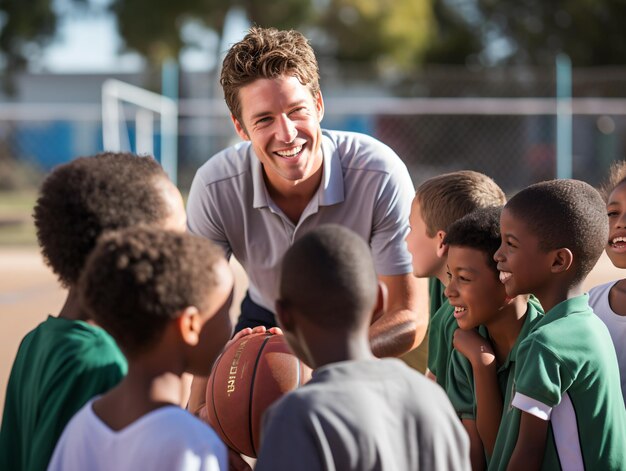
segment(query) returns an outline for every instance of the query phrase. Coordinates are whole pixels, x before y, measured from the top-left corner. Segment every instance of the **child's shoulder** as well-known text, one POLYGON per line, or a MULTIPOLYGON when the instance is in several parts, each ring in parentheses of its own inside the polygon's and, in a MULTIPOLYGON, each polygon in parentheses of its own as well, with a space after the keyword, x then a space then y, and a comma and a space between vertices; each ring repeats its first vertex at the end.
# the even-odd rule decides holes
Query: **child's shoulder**
POLYGON ((49 361, 59 358, 62 363, 83 364, 107 364, 112 362, 126 365, 125 358, 110 335, 101 328, 82 321, 72 320, 50 316, 27 334, 22 341, 18 353, 18 357, 28 357, 30 362, 35 357, 41 357, 49 361))
POLYGON ((588 296, 582 295, 565 301, 551 309, 543 316, 538 317, 528 335, 520 343, 518 356, 530 353, 534 357, 541 356, 552 357, 555 362, 581 364, 588 363, 593 358, 602 356, 603 345, 612 343, 605 325, 594 313, 588 303, 588 296))

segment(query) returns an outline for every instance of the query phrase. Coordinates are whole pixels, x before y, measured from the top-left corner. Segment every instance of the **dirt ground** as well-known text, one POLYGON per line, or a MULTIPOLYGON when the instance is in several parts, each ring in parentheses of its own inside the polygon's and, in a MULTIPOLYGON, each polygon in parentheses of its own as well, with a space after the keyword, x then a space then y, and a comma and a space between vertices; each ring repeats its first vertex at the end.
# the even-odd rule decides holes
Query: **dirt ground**
MULTIPOLYGON (((44 263, 36 248, 0 248, 0 414, 3 409, 6 385, 12 364, 20 342, 25 334, 46 318, 48 314, 56 315, 62 306, 66 293, 58 284, 54 275, 44 263)), ((624 276, 623 272, 613 266, 604 254, 584 284, 586 288, 624 276)), ((235 297, 232 313, 236 317, 239 304, 247 285, 245 274, 237 262, 233 261, 232 265, 237 279, 235 297)))

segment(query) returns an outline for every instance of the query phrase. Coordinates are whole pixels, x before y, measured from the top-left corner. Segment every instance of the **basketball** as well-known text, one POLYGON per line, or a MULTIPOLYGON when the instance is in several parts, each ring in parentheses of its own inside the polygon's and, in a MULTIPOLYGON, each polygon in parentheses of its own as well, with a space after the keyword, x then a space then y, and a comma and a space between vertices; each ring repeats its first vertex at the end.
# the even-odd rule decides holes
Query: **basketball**
POLYGON ((262 418, 264 411, 274 402, 286 393, 300 386, 310 379, 311 370, 298 359, 290 350, 283 336, 266 333, 246 335, 232 343, 217 360, 209 377, 206 394, 206 404, 209 423, 222 439, 226 445, 244 455, 255 458, 259 449, 262 418))

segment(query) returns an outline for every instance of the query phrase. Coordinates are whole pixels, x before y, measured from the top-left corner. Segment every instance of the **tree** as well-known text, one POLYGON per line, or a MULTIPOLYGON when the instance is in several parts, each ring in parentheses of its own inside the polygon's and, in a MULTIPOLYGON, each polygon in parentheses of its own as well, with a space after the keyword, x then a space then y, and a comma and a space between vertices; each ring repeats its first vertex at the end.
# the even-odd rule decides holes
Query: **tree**
POLYGON ((283 28, 293 28, 301 26, 311 15, 311 0, 284 0, 280 2, 270 2, 250 0, 232 3, 216 0, 114 0, 110 7, 117 19, 119 32, 127 49, 136 51, 146 58, 151 65, 159 66, 167 59, 178 60, 180 52, 185 45, 181 38, 181 30, 187 20, 198 19, 218 34, 222 34, 227 13, 231 6, 238 6, 244 9, 253 24, 283 28))
POLYGON ((336 58, 341 61, 358 62, 377 62, 384 67, 408 68, 420 62, 433 33, 433 16, 430 0, 331 0, 328 6, 322 13, 318 25, 331 40, 336 58))
POLYGON ((553 65, 557 53, 568 54, 576 67, 626 64, 626 35, 623 30, 626 17, 626 0, 557 0, 549 2, 541 0, 456 0, 453 5, 450 0, 443 0, 436 12, 438 23, 452 25, 451 34, 444 39, 445 48, 435 43, 427 55, 428 62, 451 63, 463 63, 471 49, 471 54, 478 54, 483 65, 553 65), (465 12, 460 18, 459 12, 465 12))
POLYGON ((52 7, 52 0, 36 0, 29 2, 17 0, 0 0, 0 51, 4 65, 2 85, 6 92, 10 94, 14 93, 13 78, 15 72, 24 69, 30 59, 39 52, 41 47, 51 41, 56 31, 57 21, 56 14, 52 7))

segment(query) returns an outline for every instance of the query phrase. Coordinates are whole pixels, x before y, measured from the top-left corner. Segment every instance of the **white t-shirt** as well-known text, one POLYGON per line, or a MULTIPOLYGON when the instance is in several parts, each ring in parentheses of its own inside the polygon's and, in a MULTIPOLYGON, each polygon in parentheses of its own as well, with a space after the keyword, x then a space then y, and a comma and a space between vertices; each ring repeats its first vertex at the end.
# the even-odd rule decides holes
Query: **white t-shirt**
POLYGON ((621 280, 612 281, 595 287, 589 291, 589 304, 595 313, 606 325, 609 331, 616 351, 620 374, 622 393, 626 401, 626 316, 622 316, 614 312, 609 303, 609 293, 611 288, 621 280))
POLYGON ((143 416, 120 431, 112 431, 93 411, 92 406, 94 398, 78 411, 68 424, 58 442, 48 468, 49 471, 88 471, 129 470, 172 471, 177 470, 192 471, 228 471, 228 464, 226 447, 210 427, 186 411, 177 406, 165 406, 143 416))

